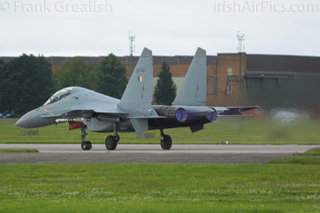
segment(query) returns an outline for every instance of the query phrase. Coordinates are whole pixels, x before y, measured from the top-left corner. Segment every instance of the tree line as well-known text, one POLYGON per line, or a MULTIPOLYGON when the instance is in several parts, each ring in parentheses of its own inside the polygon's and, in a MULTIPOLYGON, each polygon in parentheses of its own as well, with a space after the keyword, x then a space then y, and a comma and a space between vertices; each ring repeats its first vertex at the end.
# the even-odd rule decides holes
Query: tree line
MULTIPOLYGON (((120 98, 126 87, 128 80, 126 76, 126 68, 114 54, 110 54, 102 59, 100 65, 93 65, 87 62, 81 57, 75 57, 70 61, 65 63, 53 72, 51 69, 51 64, 42 56, 27 55, 23 54, 22 56, 12 59, 6 63, 0 60, 0 112, 14 114, 18 116, 37 107, 42 105, 54 92, 63 88, 71 86, 77 86, 84 87, 115 98, 120 98)), ((155 91, 155 99, 157 104, 166 104, 170 105, 174 99, 176 94, 176 87, 172 79, 169 65, 165 62, 163 62, 161 71, 158 76, 158 79, 155 91)))

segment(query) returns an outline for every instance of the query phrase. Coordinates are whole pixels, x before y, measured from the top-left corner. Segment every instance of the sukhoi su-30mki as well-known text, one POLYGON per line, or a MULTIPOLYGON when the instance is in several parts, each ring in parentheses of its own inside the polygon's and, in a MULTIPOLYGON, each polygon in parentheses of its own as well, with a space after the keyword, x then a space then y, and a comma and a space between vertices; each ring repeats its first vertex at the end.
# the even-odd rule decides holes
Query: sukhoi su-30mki
POLYGON ((179 127, 190 127, 191 131, 195 132, 203 129, 204 124, 211 122, 217 119, 218 114, 215 108, 205 106, 206 100, 206 51, 199 47, 193 59, 186 75, 183 83, 172 105, 152 105, 153 75, 152 52, 145 47, 125 90, 120 100, 80 87, 70 87, 62 89, 57 92, 43 105, 25 114, 17 121, 16 125, 25 128, 35 128, 50 125, 69 122, 69 130, 81 128, 81 148, 84 150, 90 150, 92 146, 91 142, 85 140, 86 134, 86 130, 94 132, 113 132, 113 135, 106 136, 105 145, 108 150, 115 150, 120 139, 118 132, 129 132, 133 131, 140 133, 149 130, 159 129, 161 136, 161 148, 168 151, 172 145, 172 140, 170 136, 164 133, 164 129, 179 127))

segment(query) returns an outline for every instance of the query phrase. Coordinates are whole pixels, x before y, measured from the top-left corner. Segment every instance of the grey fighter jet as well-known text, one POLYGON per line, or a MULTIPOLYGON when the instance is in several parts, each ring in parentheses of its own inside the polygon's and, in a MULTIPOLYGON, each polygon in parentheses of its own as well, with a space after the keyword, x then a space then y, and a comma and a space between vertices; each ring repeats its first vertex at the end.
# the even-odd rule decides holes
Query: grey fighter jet
POLYGON ((58 91, 43 105, 25 114, 17 121, 16 125, 25 128, 33 128, 62 123, 69 123, 69 130, 81 128, 81 148, 84 150, 90 150, 92 146, 91 142, 85 140, 86 135, 86 130, 94 132, 113 132, 113 135, 109 135, 105 141, 105 145, 108 150, 115 150, 120 139, 118 133, 135 131, 137 134, 149 130, 159 129, 161 134, 161 148, 168 151, 172 145, 172 138, 164 133, 164 129, 179 127, 190 127, 191 131, 195 132, 203 129, 204 124, 211 122, 217 119, 217 111, 213 108, 205 106, 206 100, 206 54, 205 50, 198 48, 189 68, 181 88, 178 92, 172 106, 156 105, 152 105, 153 73, 152 52, 145 47, 124 92, 120 100, 80 87, 69 87, 58 91))

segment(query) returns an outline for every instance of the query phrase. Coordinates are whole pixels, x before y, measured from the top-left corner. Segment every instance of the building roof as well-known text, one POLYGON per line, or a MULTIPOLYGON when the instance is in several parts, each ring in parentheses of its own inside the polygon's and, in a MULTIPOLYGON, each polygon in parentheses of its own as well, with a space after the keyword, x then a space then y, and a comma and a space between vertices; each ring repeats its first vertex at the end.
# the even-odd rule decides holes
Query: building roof
POLYGON ((320 74, 320 57, 300 56, 273 55, 247 54, 247 73, 254 72, 274 72, 291 73, 295 73, 299 75, 308 74, 320 74))

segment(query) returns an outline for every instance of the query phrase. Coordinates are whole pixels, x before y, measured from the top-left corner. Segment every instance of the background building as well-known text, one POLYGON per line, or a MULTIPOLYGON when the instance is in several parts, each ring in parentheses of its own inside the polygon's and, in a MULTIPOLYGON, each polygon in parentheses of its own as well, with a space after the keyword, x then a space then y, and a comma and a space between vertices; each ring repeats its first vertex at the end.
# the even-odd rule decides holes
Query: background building
POLYGON ((252 102, 254 101, 266 107, 284 107, 307 108, 319 108, 320 99, 319 95, 320 89, 320 57, 291 56, 273 55, 247 55, 247 71, 245 76, 247 88, 247 94, 250 98, 252 102))
MULTIPOLYGON (((272 55, 266 55, 239 53, 220 53, 215 56, 207 56, 207 105, 222 106, 259 105, 269 108, 280 107, 319 108, 320 104, 319 91, 320 93, 320 57, 296 56, 272 55)), ((157 76, 161 69, 162 62, 165 61, 169 64, 173 79, 179 90, 184 77, 192 60, 193 56, 153 56, 154 74, 154 87, 157 80, 157 76)), ((47 57, 48 61, 52 64, 53 71, 64 63, 73 59, 73 57, 47 57)), ((118 57, 122 63, 126 66, 128 78, 130 75, 130 56, 118 57)), ((86 61, 92 64, 99 65, 103 57, 84 57, 86 61)), ((132 60, 133 67, 138 62, 139 57, 133 55, 132 60)), ((7 61, 13 57, 1 57, 2 60, 7 61)))

